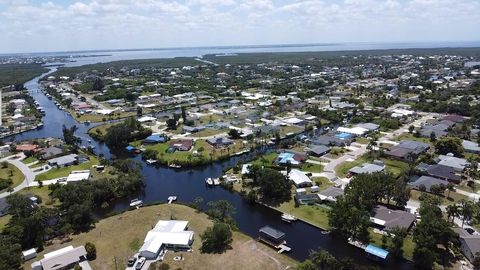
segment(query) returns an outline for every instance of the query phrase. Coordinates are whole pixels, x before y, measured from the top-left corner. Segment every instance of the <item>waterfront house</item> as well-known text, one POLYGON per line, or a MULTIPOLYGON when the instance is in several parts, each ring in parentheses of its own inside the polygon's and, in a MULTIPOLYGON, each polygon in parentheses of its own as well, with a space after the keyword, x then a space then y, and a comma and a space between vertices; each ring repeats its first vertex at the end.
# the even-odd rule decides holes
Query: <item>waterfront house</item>
POLYGON ((384 206, 376 206, 372 211, 371 215, 370 220, 376 227, 382 230, 387 230, 385 231, 391 230, 395 228, 403 228, 408 231, 412 226, 416 218, 414 214, 404 211, 400 210, 393 210, 388 208, 384 206))
POLYGON ((306 157, 307 156, 296 153, 286 152, 282 152, 284 153, 279 154, 274 163, 278 165, 287 165, 288 163, 292 165, 298 165, 302 163, 302 162, 306 160, 306 157))
POLYGON ((60 148, 53 146, 46 148, 39 151, 40 155, 40 158, 46 160, 46 159, 50 159, 60 155, 63 153, 63 150, 60 148))
POLYGON ((152 134, 143 140, 143 143, 146 144, 152 144, 163 143, 167 141, 167 138, 168 137, 157 134, 152 134))
POLYGON ((191 139, 183 139, 179 140, 176 140, 170 143, 170 146, 168 150, 167 150, 168 152, 183 151, 190 151, 194 144, 194 141, 191 139))
POLYGON ((216 148, 221 148, 226 147, 233 144, 235 142, 232 140, 227 138, 222 136, 223 137, 212 137, 207 139, 207 142, 211 145, 216 148))
POLYGON ((333 187, 328 187, 328 188, 318 192, 317 196, 318 196, 321 201, 337 202, 336 201, 337 199, 336 198, 344 195, 344 190, 340 188, 332 186, 333 187))
POLYGON ((139 256, 145 257, 147 259, 156 259, 162 250, 171 250, 175 251, 180 250, 190 250, 194 240, 194 231, 187 231, 188 225, 188 221, 176 220, 159 220, 155 226, 148 232, 144 240, 144 242, 139 251, 139 256))
POLYGON ((293 169, 289 172, 288 177, 294 184, 297 188, 304 187, 312 186, 313 183, 310 179, 305 173, 301 171, 296 169, 293 169))

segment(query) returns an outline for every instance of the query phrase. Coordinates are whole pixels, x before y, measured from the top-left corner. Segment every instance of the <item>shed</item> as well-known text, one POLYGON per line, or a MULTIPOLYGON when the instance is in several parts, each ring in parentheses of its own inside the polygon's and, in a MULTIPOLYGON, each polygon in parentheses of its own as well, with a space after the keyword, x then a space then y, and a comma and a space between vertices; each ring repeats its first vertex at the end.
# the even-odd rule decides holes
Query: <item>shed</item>
POLYGON ((22 259, 25 261, 29 260, 36 257, 37 256, 36 249, 34 248, 29 249, 24 251, 22 251, 22 259))

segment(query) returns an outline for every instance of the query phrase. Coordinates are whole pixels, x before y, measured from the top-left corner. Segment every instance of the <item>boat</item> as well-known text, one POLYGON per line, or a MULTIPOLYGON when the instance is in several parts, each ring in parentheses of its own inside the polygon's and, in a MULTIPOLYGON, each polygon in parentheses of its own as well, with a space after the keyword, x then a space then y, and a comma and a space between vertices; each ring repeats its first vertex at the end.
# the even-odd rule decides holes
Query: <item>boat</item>
POLYGON ((40 129, 43 128, 44 124, 43 123, 39 123, 36 127, 38 128, 36 129, 40 129))
POLYGON ((171 204, 172 202, 177 200, 177 196, 169 196, 167 200, 168 200, 168 204, 171 204))
POLYGON ((210 178, 210 177, 206 179, 206 184, 210 186, 213 186, 220 185, 220 179, 218 178, 210 178))
POLYGON ((138 199, 137 197, 136 199, 132 199, 130 203, 130 207, 141 207, 143 205, 143 201, 138 199))
POLYGON ((170 164, 169 167, 172 168, 181 168, 181 165, 174 164, 170 164))
POLYGON ((290 223, 294 221, 298 220, 298 218, 292 215, 288 214, 284 214, 286 213, 282 214, 281 219, 286 222, 290 223))
POLYGON ((151 165, 157 162, 157 160, 153 159, 147 159, 146 162, 147 164, 151 165))

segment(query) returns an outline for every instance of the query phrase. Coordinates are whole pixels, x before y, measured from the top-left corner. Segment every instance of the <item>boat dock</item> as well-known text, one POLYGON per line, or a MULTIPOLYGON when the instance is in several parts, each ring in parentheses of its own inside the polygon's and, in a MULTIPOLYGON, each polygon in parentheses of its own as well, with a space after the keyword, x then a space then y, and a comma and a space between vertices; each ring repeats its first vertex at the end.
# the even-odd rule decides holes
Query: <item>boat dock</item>
POLYGON ((277 253, 280 254, 284 252, 288 252, 291 251, 291 248, 283 244, 279 246, 279 249, 277 253))

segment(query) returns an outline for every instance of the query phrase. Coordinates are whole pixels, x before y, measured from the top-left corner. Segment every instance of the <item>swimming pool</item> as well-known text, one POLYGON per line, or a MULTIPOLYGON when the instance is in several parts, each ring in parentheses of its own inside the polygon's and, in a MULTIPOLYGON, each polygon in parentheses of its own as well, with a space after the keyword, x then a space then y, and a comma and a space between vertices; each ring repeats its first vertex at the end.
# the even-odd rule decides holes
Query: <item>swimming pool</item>
POLYGON ((335 135, 336 138, 343 139, 349 139, 352 135, 348 133, 339 133, 335 135))

